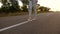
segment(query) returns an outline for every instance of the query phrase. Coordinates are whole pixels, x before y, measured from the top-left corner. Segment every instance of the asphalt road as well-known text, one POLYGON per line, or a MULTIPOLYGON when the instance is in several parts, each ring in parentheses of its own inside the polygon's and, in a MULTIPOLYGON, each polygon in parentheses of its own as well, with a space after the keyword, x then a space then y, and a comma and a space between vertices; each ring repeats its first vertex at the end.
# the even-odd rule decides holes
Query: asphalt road
MULTIPOLYGON (((57 13, 51 13, 53 12, 49 13, 42 13, 38 14, 37 19, 35 20, 29 21, 29 22, 19 26, 8 29, 4 31, 1 31, 0 34, 60 34, 60 13, 56 12, 57 13)), ((6 17, 0 17, 0 29, 11 26, 12 25, 26 21, 27 21, 28 17, 29 16, 24 15, 26 16, 18 16, 6 17)))

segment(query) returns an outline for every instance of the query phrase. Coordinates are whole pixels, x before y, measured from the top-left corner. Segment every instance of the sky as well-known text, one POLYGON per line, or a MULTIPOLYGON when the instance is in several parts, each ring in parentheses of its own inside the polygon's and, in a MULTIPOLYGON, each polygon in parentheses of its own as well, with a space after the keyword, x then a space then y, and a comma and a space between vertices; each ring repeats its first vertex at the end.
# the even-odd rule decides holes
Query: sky
MULTIPOLYGON (((51 11, 60 11, 60 0, 38 0, 38 4, 40 4, 40 6, 50 7, 51 9, 51 11)), ((20 4, 22 7, 22 5, 21 1, 17 1, 19 2, 19 6, 20 4)), ((2 6, 1 2, 0 4, 0 8, 2 6)))
POLYGON ((51 11, 60 11, 60 0, 38 0, 38 4, 42 5, 40 6, 50 7, 51 9, 51 11))

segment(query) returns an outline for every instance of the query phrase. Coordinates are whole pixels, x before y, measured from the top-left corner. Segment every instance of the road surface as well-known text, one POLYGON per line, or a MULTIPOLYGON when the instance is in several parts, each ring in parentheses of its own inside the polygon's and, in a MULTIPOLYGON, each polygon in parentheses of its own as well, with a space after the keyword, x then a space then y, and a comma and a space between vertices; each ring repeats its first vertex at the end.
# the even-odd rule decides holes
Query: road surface
MULTIPOLYGON (((9 29, 9 28, 5 30, 1 31, 0 32, 0 34, 60 34, 60 13, 56 12, 52 13, 53 12, 49 13, 42 13, 38 14, 37 19, 36 20, 28 21, 28 22, 23 24, 9 29)), ((6 17, 0 17, 0 30, 6 28, 13 25, 25 22, 26 20, 27 22, 28 16, 24 15, 26 16, 18 16, 6 17)))

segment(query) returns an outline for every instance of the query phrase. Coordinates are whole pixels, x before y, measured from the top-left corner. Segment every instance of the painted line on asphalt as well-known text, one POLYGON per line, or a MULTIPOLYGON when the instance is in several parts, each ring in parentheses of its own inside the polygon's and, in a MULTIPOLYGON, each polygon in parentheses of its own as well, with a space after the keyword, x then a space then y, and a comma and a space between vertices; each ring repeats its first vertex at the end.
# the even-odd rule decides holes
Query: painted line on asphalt
POLYGON ((23 22, 17 24, 7 27, 0 29, 0 32, 10 29, 14 27, 16 27, 24 24, 34 20, 33 18, 32 20, 30 20, 23 22))
POLYGON ((54 13, 51 13, 49 14, 46 15, 49 16, 53 14, 54 13))

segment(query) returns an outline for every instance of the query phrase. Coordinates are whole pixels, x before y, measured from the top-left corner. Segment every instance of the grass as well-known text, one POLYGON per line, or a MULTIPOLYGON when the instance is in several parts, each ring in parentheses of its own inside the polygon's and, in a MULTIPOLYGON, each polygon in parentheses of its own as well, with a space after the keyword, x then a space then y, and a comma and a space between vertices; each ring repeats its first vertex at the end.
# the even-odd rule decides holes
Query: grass
MULTIPOLYGON (((27 15, 29 13, 27 12, 23 12, 22 10, 22 12, 10 13, 0 13, 0 17, 4 17, 11 16, 16 16, 27 15)), ((42 13, 48 13, 46 12, 37 12, 37 14, 42 13)), ((34 13, 33 11, 32 14, 34 13)))
POLYGON ((29 13, 27 12, 18 12, 14 13, 0 13, 0 17, 12 16, 15 16, 26 15, 29 13))

